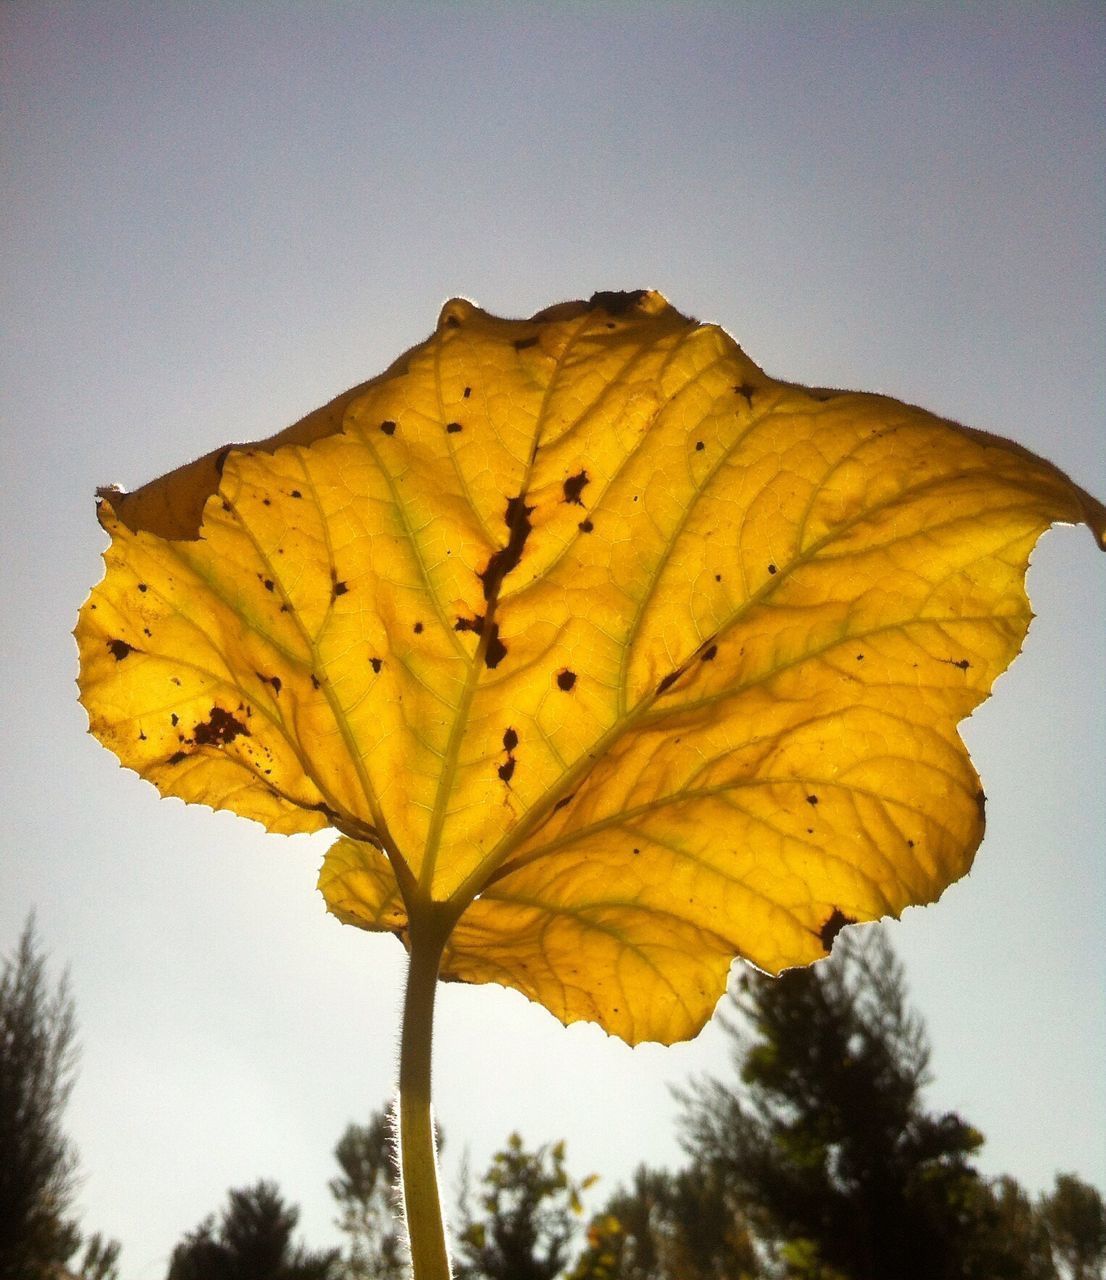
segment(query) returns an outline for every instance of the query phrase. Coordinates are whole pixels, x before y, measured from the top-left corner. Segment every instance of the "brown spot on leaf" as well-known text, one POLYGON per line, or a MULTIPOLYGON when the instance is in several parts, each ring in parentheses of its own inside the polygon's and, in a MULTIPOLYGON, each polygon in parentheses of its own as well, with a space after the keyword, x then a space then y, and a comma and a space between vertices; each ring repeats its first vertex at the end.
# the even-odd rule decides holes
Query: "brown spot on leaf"
POLYGON ((249 736, 249 729, 231 713, 219 706, 213 706, 208 721, 197 724, 193 732, 194 741, 199 745, 211 745, 222 746, 230 744, 239 736, 249 736))
POLYGON ((519 351, 532 347, 538 343, 539 339, 536 334, 528 337, 516 339, 513 343, 514 348, 519 351))
POLYGON ((445 429, 448 434, 455 434, 460 433, 463 429, 462 424, 455 421, 447 424, 445 429))
POLYGON ((770 563, 767 568, 769 575, 774 575, 778 572, 778 568, 774 563, 770 563))
POLYGON ((415 634, 422 634, 424 627, 422 621, 416 621, 414 625, 413 630, 415 634))
POLYGON ((512 727, 508 727, 504 733, 502 741, 505 750, 512 752, 518 744, 518 736, 516 731, 512 727))
POLYGON ((701 440, 696 442, 695 447, 696 451, 703 451, 705 448, 705 443, 701 440))
POLYGON ((471 386, 466 386, 463 391, 463 398, 467 399, 470 397, 472 389, 471 386))
POLYGON ((107 647, 117 662, 119 662, 123 660, 136 650, 133 647, 120 639, 114 639, 107 642, 107 647))
POLYGON ((378 657, 371 657, 369 661, 374 674, 379 674, 383 664, 383 660, 378 657))
POLYGON ((565 807, 573 800, 575 792, 574 793, 562 798, 555 803, 552 812, 556 813, 556 812, 565 807))
POLYGON ((334 578, 332 582, 332 600, 347 593, 349 590, 348 585, 345 581, 334 578))
POLYGON ((178 725, 179 721, 179 716, 175 712, 170 715, 171 724, 174 728, 178 725))
POLYGON ((819 797, 815 794, 808 794, 806 797, 806 802, 813 807, 818 805, 819 801, 819 797))
POLYGON ((589 310, 601 309, 613 316, 623 315, 635 309, 642 298, 646 296, 648 291, 639 289, 630 291, 598 291, 592 294, 588 302, 589 310))
POLYGON ((662 694, 673 685, 682 673, 680 670, 669 672, 658 684, 655 691, 655 697, 662 694))
POLYGON ((458 617, 455 623, 454 630, 458 632, 473 632, 477 634, 482 634, 485 620, 484 615, 477 615, 471 619, 462 617, 458 617))
POLYGON ((275 694, 279 694, 282 687, 282 682, 279 676, 267 676, 259 672, 255 672, 259 680, 270 685, 273 689, 275 694))
POLYGON ((823 925, 818 934, 821 943, 825 951, 829 954, 836 936, 844 926, 857 923, 856 919, 848 916, 841 912, 839 908, 835 907, 823 925))
POLYGON ((496 668, 508 651, 504 643, 500 640, 498 624, 493 623, 489 630, 484 659, 486 666, 490 669, 496 668))
POLYGON ((590 533, 594 528, 593 522, 589 519, 586 519, 578 523, 579 530, 586 533, 590 533))
POLYGON ((568 478, 563 483, 563 502, 583 506, 581 495, 582 490, 590 482, 586 469, 582 469, 579 473, 568 478))
POLYGON ((294 489, 290 491, 290 496, 294 499, 302 499, 302 492, 298 489, 294 489))
POLYGON ((572 690, 577 680, 577 674, 569 669, 564 669, 557 674, 556 683, 561 690, 567 692, 572 690))
POLYGON ((701 655, 701 661, 705 662, 713 660, 717 653, 717 644, 712 643, 705 649, 701 655))
POLYGON ((396 423, 392 420, 386 420, 380 423, 380 431, 386 435, 390 436, 394 435, 396 428, 396 423))
POLYGON ((186 759, 187 753, 183 751, 177 751, 170 756, 167 761, 167 764, 172 765, 176 765, 186 759))
POLYGON ((312 684, 313 688, 317 690, 321 687, 320 681, 316 675, 313 672, 310 677, 312 684))
POLYGON ((506 545, 492 554, 484 570, 477 575, 481 580, 485 599, 490 602, 494 601, 504 577, 518 565, 532 527, 529 517, 534 508, 526 504, 523 497, 519 495, 508 500, 504 517, 508 532, 508 540, 506 545))
POLYGON ((740 395, 745 398, 748 406, 751 407, 752 398, 756 388, 745 380, 741 384, 735 385, 733 389, 735 394, 740 395))
POLYGON ((140 592, 145 593, 148 591, 148 585, 145 583, 138 583, 137 588, 140 592))
POLYGON ((515 757, 509 756, 507 761, 498 766, 497 772, 500 779, 505 783, 509 783, 513 775, 516 765, 515 757))

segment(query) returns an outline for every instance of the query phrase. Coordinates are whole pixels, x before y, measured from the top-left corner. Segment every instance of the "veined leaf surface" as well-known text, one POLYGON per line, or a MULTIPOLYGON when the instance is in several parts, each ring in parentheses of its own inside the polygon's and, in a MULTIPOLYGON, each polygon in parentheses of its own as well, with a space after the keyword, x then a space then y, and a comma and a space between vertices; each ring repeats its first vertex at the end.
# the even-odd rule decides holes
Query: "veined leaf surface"
POLYGON ((447 903, 456 917, 442 976, 515 986, 565 1020, 592 1019, 629 1041, 686 1039, 708 1019, 736 955, 773 972, 824 956, 838 927, 933 900, 968 869, 983 832, 982 790, 956 729, 1018 652, 1031 615, 1023 584, 1030 549, 1052 521, 1085 522, 1106 539, 1106 509, 1051 465, 1013 444, 880 396, 809 389, 768 378, 721 329, 684 318, 655 293, 601 294, 517 321, 496 318, 459 299, 445 305, 435 334, 382 374, 263 444, 228 447, 130 494, 102 493, 107 573, 80 613, 81 691, 94 735, 165 794, 238 812, 281 832, 338 829, 319 882, 331 911, 348 923, 400 933, 430 905, 447 903))

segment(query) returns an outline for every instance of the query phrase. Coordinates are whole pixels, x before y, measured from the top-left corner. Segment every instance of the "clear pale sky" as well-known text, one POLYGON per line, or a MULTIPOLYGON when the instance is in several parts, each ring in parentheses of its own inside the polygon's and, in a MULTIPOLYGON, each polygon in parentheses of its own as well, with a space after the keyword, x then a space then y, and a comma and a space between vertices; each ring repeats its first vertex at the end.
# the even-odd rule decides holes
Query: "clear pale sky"
MULTIPOLYGON (((6 2, 2 8, 3 626, 0 949, 9 954, 31 907, 54 960, 71 968, 84 1053, 66 1123, 83 1156, 85 1226, 122 1240, 124 1280, 161 1278, 173 1244, 236 1187, 268 1175, 303 1209, 302 1232, 316 1246, 332 1241, 331 1151, 343 1129, 387 1098, 394 1068, 404 954, 393 938, 368 936, 328 918, 313 885, 328 836, 283 839, 228 815, 163 800, 88 737, 75 689, 75 612, 102 570, 92 491, 106 482, 132 487, 222 442, 266 436, 381 368, 431 330, 442 301, 457 293, 511 316, 600 289, 659 288, 681 310, 724 325, 769 372, 794 380, 882 391, 1026 443, 1103 497, 1106 20, 1096 4, 495 4, 6 2)), ((982 1165, 1040 1189, 1066 1169, 1106 1187, 1106 803, 1103 786, 1106 563, 1082 528, 1046 535, 1029 579, 1037 615, 1023 655, 963 730, 989 794, 989 831, 971 876, 891 930, 934 1045, 932 1107, 959 1110, 987 1135, 982 1165)), ((564 1137, 575 1173, 602 1173, 601 1194, 641 1161, 677 1162, 669 1083, 725 1068, 725 1041, 714 1024, 688 1046, 630 1050, 589 1026, 567 1030, 514 992, 451 986, 441 992, 435 1079, 450 1182, 466 1145, 477 1170, 513 1128, 533 1143, 564 1137)))

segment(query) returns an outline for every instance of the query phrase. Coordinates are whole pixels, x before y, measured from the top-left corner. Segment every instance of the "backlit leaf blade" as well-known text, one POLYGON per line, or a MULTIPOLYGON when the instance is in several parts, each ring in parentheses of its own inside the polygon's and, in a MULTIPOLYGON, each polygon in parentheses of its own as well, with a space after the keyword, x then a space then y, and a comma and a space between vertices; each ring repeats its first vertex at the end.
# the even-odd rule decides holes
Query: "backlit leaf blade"
POLYGON ((323 893, 340 919, 402 933, 419 903, 452 902, 460 914, 444 962, 446 976, 514 985, 567 1021, 590 1017, 629 1040, 685 1038, 705 1022, 738 953, 773 971, 824 955, 838 926, 932 900, 967 869, 982 834, 981 791, 956 729, 1017 653, 1030 616, 1022 582, 1030 549, 1052 521, 1088 522, 1103 539, 1106 512, 1056 469, 1015 446, 881 397, 807 390, 767 378, 721 330, 685 319, 656 295, 602 295, 521 321, 498 320, 461 301, 447 304, 435 335, 384 374, 262 446, 241 448, 103 504, 109 572, 81 614, 82 688, 94 733, 165 792, 236 810, 286 832, 332 825, 344 832, 322 872, 323 893))

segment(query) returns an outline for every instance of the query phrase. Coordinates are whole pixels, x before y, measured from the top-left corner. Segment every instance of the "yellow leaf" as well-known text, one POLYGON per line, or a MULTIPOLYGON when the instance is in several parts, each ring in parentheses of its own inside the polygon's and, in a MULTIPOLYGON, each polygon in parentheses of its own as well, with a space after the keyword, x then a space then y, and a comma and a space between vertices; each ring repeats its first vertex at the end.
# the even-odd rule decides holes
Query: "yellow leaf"
POLYGON ((254 817, 276 831, 339 830, 319 881, 331 911, 348 923, 400 933, 430 910, 455 918, 442 976, 514 986, 565 1020, 592 1019, 627 1040, 688 1038, 708 1019, 736 955, 774 972, 824 956, 838 928, 932 900, 967 870, 983 833, 982 791, 956 729, 1018 652, 1030 615, 1023 582, 1030 549, 1052 521, 1085 522, 1106 539, 1106 509, 1051 465, 1013 444, 879 396, 808 389, 768 378, 722 330, 682 317, 656 293, 606 294, 510 322, 452 300, 432 337, 379 376, 261 445, 229 447, 129 494, 102 493, 107 573, 80 613, 81 689, 93 733, 162 792, 254 817))

